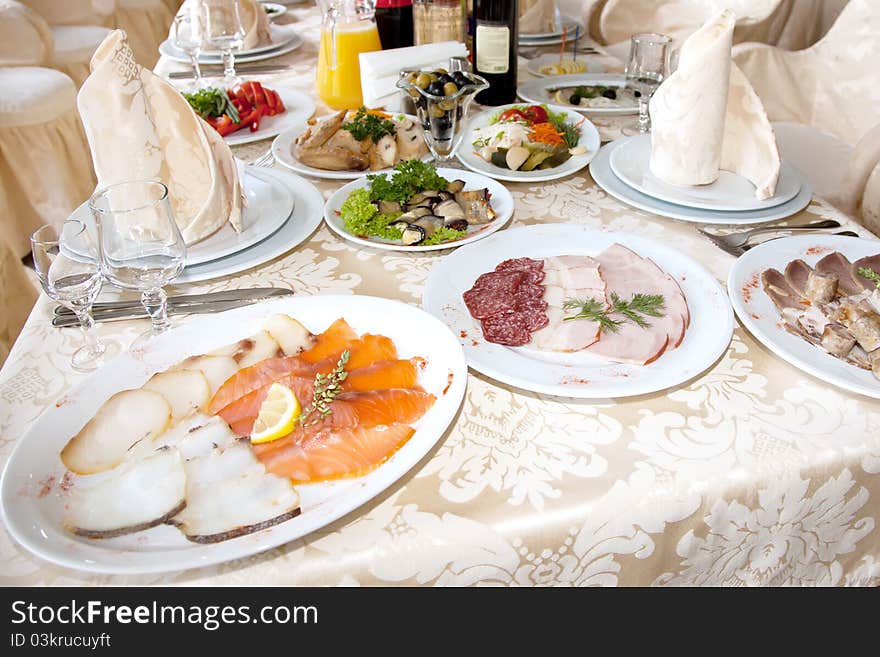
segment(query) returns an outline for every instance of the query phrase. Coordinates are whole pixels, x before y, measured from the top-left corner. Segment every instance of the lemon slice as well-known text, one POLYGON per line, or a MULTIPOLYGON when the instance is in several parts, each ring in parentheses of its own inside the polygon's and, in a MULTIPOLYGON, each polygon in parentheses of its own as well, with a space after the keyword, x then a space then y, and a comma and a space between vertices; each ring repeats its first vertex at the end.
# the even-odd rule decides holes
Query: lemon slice
POLYGON ((281 384, 273 383, 268 390, 267 395, 261 406, 250 437, 251 443, 255 444, 272 442, 292 432, 301 413, 301 405, 291 389, 281 384))

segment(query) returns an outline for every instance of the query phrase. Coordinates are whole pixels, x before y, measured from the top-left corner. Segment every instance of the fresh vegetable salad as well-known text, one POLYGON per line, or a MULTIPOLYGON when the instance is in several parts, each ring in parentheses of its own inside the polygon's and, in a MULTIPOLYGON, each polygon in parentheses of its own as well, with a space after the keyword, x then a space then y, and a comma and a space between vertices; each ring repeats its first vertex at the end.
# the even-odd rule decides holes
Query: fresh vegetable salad
POLYGON ((264 117, 284 113, 286 109, 277 92, 262 86, 258 81, 247 81, 227 90, 220 88, 206 88, 191 94, 187 93, 183 94, 193 109, 221 135, 225 136, 248 126, 251 132, 256 132, 260 126, 260 120, 264 117))

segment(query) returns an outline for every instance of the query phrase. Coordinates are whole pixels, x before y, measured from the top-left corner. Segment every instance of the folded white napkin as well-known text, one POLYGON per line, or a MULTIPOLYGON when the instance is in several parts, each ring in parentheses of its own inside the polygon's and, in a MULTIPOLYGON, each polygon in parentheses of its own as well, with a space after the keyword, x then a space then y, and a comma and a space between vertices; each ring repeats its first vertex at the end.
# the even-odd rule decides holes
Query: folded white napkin
POLYGON ((91 73, 79 91, 77 103, 91 151, 99 187, 128 180, 158 179, 168 186, 172 211, 186 243, 191 244, 208 236, 229 222, 237 232, 241 230, 242 191, 231 151, 220 135, 197 115, 176 89, 135 61, 124 31, 114 30, 104 40, 91 59, 91 73))
POLYGON ((748 179, 756 186, 756 198, 765 199, 773 196, 780 171, 780 158, 774 134, 761 102, 746 78, 731 60, 732 33, 737 19, 731 10, 723 10, 715 15, 685 41, 680 50, 678 69, 661 84, 650 102, 652 146, 650 168, 653 174, 665 182, 676 185, 700 185, 715 182, 721 169, 732 171, 748 179))
POLYGON ((369 108, 384 107, 390 111, 398 111, 401 106, 402 97, 396 86, 401 69, 427 69, 440 67, 447 68, 451 57, 467 57, 468 53, 466 45, 455 40, 402 48, 362 53, 359 57, 363 102, 369 108))
MULTIPOLYGON (((270 23, 267 14, 261 4, 256 0, 238 0, 239 16, 245 32, 245 37, 242 49, 246 50, 271 43, 270 23)), ((178 11, 178 14, 189 13, 195 17, 200 10, 200 0, 185 0, 178 11)), ((228 8, 231 12, 232 0, 204 0, 209 4, 228 8)), ((212 49, 206 45, 205 50, 212 49)))
POLYGON ((555 0, 520 0, 518 26, 520 34, 545 34, 555 32, 558 27, 558 12, 555 0))

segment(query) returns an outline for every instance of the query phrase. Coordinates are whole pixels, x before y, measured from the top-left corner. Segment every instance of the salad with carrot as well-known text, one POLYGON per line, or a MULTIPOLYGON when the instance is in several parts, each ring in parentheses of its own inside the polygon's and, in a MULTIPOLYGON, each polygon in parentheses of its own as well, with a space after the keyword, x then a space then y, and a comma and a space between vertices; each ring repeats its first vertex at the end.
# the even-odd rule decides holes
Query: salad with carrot
POLYGON ((252 132, 259 130, 261 118, 282 114, 286 109, 278 93, 273 90, 263 86, 257 81, 245 81, 230 89, 214 88, 203 89, 191 94, 187 93, 183 94, 192 108, 223 137, 246 127, 252 132))
POLYGON ((474 130, 472 144, 477 154, 487 162, 499 167, 514 171, 529 171, 554 168, 562 164, 572 156, 585 153, 587 149, 579 145, 581 135, 580 124, 585 119, 573 124, 564 112, 555 112, 546 105, 514 105, 501 110, 491 118, 487 126, 474 130))

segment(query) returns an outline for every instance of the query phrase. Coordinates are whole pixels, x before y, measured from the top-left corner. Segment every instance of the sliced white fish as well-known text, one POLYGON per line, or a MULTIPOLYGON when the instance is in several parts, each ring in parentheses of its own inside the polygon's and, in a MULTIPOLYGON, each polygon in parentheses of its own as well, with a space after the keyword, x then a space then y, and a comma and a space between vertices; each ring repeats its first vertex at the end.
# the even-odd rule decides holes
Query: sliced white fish
POLYGON ((264 322, 263 328, 278 344, 286 356, 293 356, 312 346, 315 341, 315 336, 304 326, 298 321, 287 315, 278 313, 271 316, 264 322))
POLYGON ((217 416, 211 416, 201 413, 193 413, 180 421, 154 440, 140 444, 132 452, 132 458, 143 458, 156 451, 167 448, 173 448, 179 450, 184 460, 188 460, 207 455, 215 448, 229 446, 239 439, 229 428, 225 421, 217 416))
POLYGON ((285 355, 278 343, 267 331, 263 330, 250 337, 212 351, 206 355, 229 356, 235 360, 240 368, 247 367, 267 358, 285 355))
POLYGON ((171 406, 172 412, 172 421, 176 422, 193 411, 206 406, 211 396, 211 386, 207 378, 200 370, 171 370, 155 374, 141 389, 151 390, 163 396, 171 406))
POLYGON ((211 395, 215 394, 225 381, 238 371, 239 365, 232 356, 210 355, 204 355, 188 358, 173 367, 168 371, 187 370, 193 370, 201 372, 208 381, 211 395))
POLYGON ((183 460, 176 449, 163 449, 155 452, 147 458, 127 460, 111 471, 103 474, 77 478, 71 489, 65 521, 73 533, 92 538, 109 538, 146 529, 168 521, 185 507, 186 481, 183 460))
POLYGON ((261 530, 287 520, 299 514, 300 496, 288 480, 268 473, 255 457, 248 443, 240 441, 229 445, 212 449, 210 453, 184 462, 187 477, 186 496, 187 506, 174 520, 189 540, 201 543, 219 542, 261 530))

